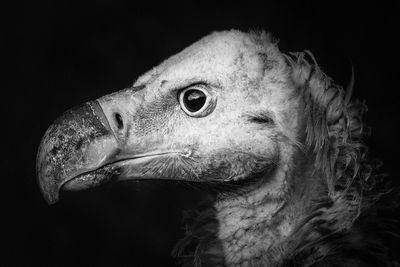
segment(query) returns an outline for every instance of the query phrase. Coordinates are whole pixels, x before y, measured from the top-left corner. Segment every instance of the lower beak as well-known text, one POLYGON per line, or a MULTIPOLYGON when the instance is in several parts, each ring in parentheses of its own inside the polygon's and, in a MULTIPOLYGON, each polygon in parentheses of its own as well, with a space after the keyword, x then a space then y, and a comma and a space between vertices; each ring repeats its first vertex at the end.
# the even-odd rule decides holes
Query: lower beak
POLYGON ((46 200, 49 204, 57 202, 59 197, 59 192, 62 187, 70 189, 80 189, 97 185, 102 183, 110 179, 118 172, 118 168, 113 165, 107 166, 107 163, 115 161, 115 157, 118 153, 118 145, 116 139, 105 115, 101 107, 97 101, 93 101, 67 111, 54 122, 49 128, 42 139, 37 156, 37 174, 39 185, 46 200))

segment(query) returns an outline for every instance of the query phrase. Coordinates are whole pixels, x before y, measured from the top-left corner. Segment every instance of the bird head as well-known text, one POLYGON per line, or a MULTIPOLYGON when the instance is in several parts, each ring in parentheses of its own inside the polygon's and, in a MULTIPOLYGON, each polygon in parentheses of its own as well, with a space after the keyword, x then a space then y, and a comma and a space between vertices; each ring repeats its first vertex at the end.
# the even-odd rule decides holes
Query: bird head
MULTIPOLYGON (((229 189, 228 194, 217 194, 212 213, 205 212, 194 225, 200 229, 188 231, 186 240, 195 239, 198 244, 193 255, 206 260, 219 258, 217 251, 224 250, 224 262, 235 266, 247 261, 249 266, 274 266, 297 254, 311 255, 310 263, 323 258, 330 249, 320 245, 331 233, 348 231, 360 213, 361 208, 367 205, 362 193, 372 188, 376 178, 372 171, 377 168, 366 157, 367 147, 362 143, 363 131, 362 115, 366 108, 364 104, 350 101, 351 90, 345 91, 322 72, 311 53, 281 53, 268 34, 231 31, 210 34, 152 69, 137 79, 131 87, 102 97, 66 111, 48 129, 41 142, 37 158, 37 174, 40 187, 48 204, 57 202, 61 190, 83 190, 111 181, 155 179, 210 184, 220 193, 229 189), (212 223, 204 223, 211 213, 218 226, 211 228, 212 223), (217 246, 213 240, 221 241, 221 246, 217 246)), ((185 240, 179 247, 177 255, 190 246, 185 240)))
POLYGON ((99 98, 65 112, 49 128, 42 139, 37 158, 37 174, 42 193, 49 204, 58 201, 60 190, 79 190, 92 187, 111 180, 163 179, 215 183, 244 183, 262 180, 267 182, 269 194, 281 194, 284 181, 271 174, 279 171, 284 172, 292 158, 294 148, 298 146, 302 119, 302 103, 295 85, 289 77, 291 73, 284 57, 266 34, 246 34, 236 31, 211 34, 163 62, 137 79, 132 87, 99 98))

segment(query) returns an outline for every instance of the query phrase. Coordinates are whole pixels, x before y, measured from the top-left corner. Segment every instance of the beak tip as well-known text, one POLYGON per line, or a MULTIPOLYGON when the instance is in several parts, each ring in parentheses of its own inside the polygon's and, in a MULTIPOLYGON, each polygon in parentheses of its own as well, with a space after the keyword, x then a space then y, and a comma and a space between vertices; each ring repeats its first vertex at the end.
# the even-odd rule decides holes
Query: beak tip
POLYGON ((41 175, 39 174, 36 176, 38 177, 37 181, 41 192, 47 204, 50 205, 55 204, 59 199, 59 191, 51 186, 51 184, 45 182, 48 180, 41 175))
POLYGON ((103 154, 112 153, 116 144, 115 137, 101 108, 100 104, 96 100, 71 109, 65 112, 48 128, 43 137, 39 146, 36 161, 37 181, 44 198, 48 204, 53 204, 59 201, 59 192, 65 183, 85 171, 93 169, 102 163, 103 154))
POLYGON ((37 182, 41 192, 47 204, 54 204, 58 202, 59 196, 58 187, 54 180, 50 178, 52 175, 52 168, 49 168, 49 147, 46 141, 47 141, 48 137, 47 138, 48 130, 40 145, 38 151, 36 165, 36 172, 37 182))
POLYGON ((58 194, 50 194, 44 193, 42 190, 42 193, 46 202, 48 205, 52 205, 58 202, 59 196, 58 198, 58 194))

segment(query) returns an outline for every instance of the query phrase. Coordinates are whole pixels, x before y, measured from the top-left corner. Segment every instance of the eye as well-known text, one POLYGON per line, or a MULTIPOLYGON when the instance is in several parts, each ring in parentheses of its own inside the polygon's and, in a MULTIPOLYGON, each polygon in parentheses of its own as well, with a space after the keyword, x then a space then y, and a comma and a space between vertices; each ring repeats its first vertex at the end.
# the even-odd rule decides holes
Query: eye
POLYGON ((198 117, 205 116, 204 111, 207 110, 208 106, 210 105, 210 101, 211 97, 207 91, 201 88, 194 87, 190 87, 181 91, 179 95, 179 100, 181 107, 187 114, 191 116, 198 117))

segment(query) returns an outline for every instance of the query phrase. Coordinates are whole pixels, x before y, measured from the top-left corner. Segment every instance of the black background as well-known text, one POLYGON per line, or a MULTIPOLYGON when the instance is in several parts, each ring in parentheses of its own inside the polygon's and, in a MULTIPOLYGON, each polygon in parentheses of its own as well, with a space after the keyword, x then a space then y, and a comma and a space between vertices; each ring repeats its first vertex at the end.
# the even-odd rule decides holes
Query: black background
POLYGON ((271 1, 255 2, 251 1, 211 3, 191 1, 178 3, 162 2, 141 3, 103 0, 95 2, 46 1, 15 2, 2 7, 2 61, 4 79, 1 86, 2 130, 6 135, 2 140, 2 193, 5 197, 1 220, 8 225, 3 227, 2 241, 7 255, 1 259, 11 266, 71 266, 75 265, 106 266, 175 266, 169 252, 175 243, 183 234, 181 223, 183 209, 194 208, 202 192, 180 185, 161 183, 134 183, 109 185, 82 193, 66 194, 58 205, 47 206, 40 194, 35 177, 35 157, 40 140, 46 129, 59 114, 75 105, 130 86, 137 76, 214 30, 239 29, 265 29, 280 39, 279 45, 282 51, 311 50, 324 71, 338 83, 344 85, 349 82, 352 64, 355 71, 355 97, 366 100, 369 108, 365 121, 372 127, 372 136, 367 140, 372 156, 384 160, 383 171, 389 173, 394 185, 398 185, 398 118, 399 47, 398 6, 382 2, 357 4, 349 2, 298 1, 294 2, 271 1))

